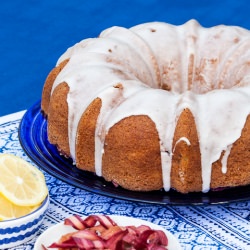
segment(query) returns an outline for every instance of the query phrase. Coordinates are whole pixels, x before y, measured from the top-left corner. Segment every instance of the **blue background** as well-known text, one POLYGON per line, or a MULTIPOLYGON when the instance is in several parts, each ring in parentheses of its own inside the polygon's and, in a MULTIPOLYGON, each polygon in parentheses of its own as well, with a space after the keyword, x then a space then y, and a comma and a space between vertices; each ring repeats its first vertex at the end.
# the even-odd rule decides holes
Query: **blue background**
POLYGON ((182 24, 190 19, 197 19, 203 26, 208 27, 219 24, 236 25, 250 29, 250 14, 249 1, 245 0, 237 0, 233 1, 217 0, 184 1, 178 0, 133 0, 129 1, 107 0, 103 1, 99 0, 85 1, 87 0, 41 0, 37 1, 33 0, 0 1, 0 53, 1 57, 0 78, 0 116, 29 108, 35 102, 41 97, 41 93, 44 81, 51 68, 54 66, 58 58, 68 47, 85 38, 92 37, 96 37, 104 29, 115 25, 129 27, 140 23, 154 21, 163 21, 178 25, 182 24))

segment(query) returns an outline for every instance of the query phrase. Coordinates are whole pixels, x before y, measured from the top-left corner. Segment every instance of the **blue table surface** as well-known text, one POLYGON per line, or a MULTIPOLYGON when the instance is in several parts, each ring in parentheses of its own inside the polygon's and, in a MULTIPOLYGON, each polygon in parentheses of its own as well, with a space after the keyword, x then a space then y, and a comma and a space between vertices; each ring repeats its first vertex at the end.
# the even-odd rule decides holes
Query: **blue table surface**
POLYGON ((208 27, 219 24, 236 25, 250 29, 249 1, 245 0, 230 1, 222 0, 204 0, 196 1, 192 0, 188 1, 184 0, 138 0, 128 1, 108 0, 100 1, 94 0, 90 1, 76 0, 67 1, 45 0, 40 1, 30 0, 23 1, 19 0, 12 0, 8 1, 1 1, 0 6, 0 39, 1 43, 0 50, 1 59, 0 76, 0 116, 22 110, 27 109, 40 98, 44 81, 48 73, 55 63, 58 58, 68 47, 85 38, 91 37, 95 37, 104 29, 115 25, 129 27, 140 23, 154 21, 163 21, 178 25, 192 19, 198 20, 203 26, 208 27))

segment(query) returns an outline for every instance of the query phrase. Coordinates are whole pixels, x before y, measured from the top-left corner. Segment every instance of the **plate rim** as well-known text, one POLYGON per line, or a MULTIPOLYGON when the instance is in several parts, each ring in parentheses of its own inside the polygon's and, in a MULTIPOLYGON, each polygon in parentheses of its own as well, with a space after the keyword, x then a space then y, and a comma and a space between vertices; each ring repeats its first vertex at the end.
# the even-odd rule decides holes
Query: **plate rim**
MULTIPOLYGON (((106 215, 108 216, 113 220, 120 226, 137 225, 135 226, 142 225, 147 225, 151 227, 153 229, 157 229, 161 230, 165 233, 169 240, 173 246, 175 250, 181 250, 181 246, 179 241, 175 235, 168 230, 166 229, 162 226, 144 219, 121 215, 106 215), (124 223, 122 225, 122 222, 126 222, 124 223)), ((50 242, 47 244, 57 241, 55 240, 48 240, 48 235, 56 229, 56 235, 58 231, 58 229, 62 228, 69 232, 78 231, 70 227, 69 229, 65 228, 68 226, 64 225, 64 221, 55 224, 49 227, 40 234, 36 240, 35 244, 34 245, 34 250, 43 250, 41 249, 43 248, 38 246, 43 243, 43 238, 47 240, 44 242, 50 242)), ((81 218, 85 218, 89 216, 88 215, 84 216, 80 214, 81 218)), ((95 215, 100 215, 98 214, 92 214, 95 215)))

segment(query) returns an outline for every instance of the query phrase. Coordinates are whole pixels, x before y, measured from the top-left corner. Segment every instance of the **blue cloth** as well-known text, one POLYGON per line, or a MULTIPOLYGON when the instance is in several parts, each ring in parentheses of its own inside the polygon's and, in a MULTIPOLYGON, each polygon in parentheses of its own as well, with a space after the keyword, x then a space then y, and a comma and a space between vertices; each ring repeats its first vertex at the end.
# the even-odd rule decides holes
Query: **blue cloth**
POLYGON ((9 1, 1 1, 0 8, 0 39, 1 43, 0 50, 1 59, 0 76, 1 81, 0 86, 0 116, 6 114, 29 108, 35 102, 40 98, 44 81, 48 73, 55 63, 58 58, 68 47, 85 38, 91 37, 95 37, 104 29, 115 25, 129 27, 140 23, 154 21, 163 21, 175 24, 181 24, 191 19, 197 19, 202 25, 207 27, 219 24, 236 25, 250 29, 249 6, 249 1, 245 0, 238 1, 232 0, 204 0, 196 1, 192 0, 188 1, 184 0, 137 0, 129 1, 107 0, 100 1, 94 0, 90 1, 78 0, 63 0, 59 1, 53 0, 44 0, 40 1, 30 0, 11 0, 9 1))
MULTIPOLYGON (((154 223, 160 225, 171 232, 179 241, 183 250, 198 250, 202 249, 211 250, 250 250, 250 199, 244 201, 213 205, 187 205, 183 206, 173 205, 164 205, 135 202, 113 198, 96 193, 87 191, 68 184, 53 176, 46 172, 44 172, 50 195, 50 204, 46 215, 40 228, 32 240, 20 246, 14 247, 13 250, 32 250, 37 237, 45 230, 53 225, 62 221, 66 218, 73 214, 85 215, 96 214, 119 215, 132 217, 146 220, 154 223)), ((16 113, 12 115, 0 118, 0 153, 4 152, 16 155, 34 164, 27 156, 22 149, 17 135, 20 119, 23 113, 16 113)))

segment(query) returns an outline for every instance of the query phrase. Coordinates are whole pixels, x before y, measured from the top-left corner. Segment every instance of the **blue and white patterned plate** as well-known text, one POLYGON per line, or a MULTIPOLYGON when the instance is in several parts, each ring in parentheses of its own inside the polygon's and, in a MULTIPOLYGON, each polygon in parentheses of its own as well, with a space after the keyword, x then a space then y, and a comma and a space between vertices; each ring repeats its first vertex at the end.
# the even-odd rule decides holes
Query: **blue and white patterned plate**
POLYGON ((43 116, 40 109, 40 101, 38 101, 25 113, 19 127, 19 140, 24 150, 30 158, 44 170, 62 180, 77 187, 93 192, 111 197, 134 201, 144 202, 158 204, 173 204, 177 205, 192 204, 214 204, 248 200, 250 197, 250 185, 243 187, 232 188, 219 191, 211 191, 207 193, 199 193, 181 194, 172 190, 168 192, 161 191, 147 192, 133 192, 119 187, 115 187, 112 183, 107 182, 103 179, 91 173, 77 169, 72 163, 71 159, 68 159, 60 155, 55 146, 50 144, 47 137, 47 121, 43 116))

